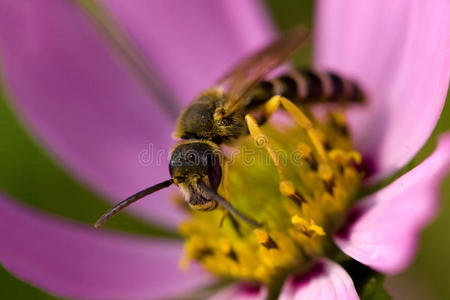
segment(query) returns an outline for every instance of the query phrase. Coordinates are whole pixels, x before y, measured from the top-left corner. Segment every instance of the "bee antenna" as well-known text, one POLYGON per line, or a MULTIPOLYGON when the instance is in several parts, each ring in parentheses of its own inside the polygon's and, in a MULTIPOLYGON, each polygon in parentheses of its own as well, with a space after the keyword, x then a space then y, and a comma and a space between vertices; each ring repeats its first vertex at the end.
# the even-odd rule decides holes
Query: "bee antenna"
POLYGON ((123 209, 140 199, 146 196, 162 189, 168 187, 173 183, 173 179, 170 179, 157 184, 156 184, 137 193, 120 202, 100 217, 94 225, 95 228, 98 228, 105 224, 108 220, 117 214, 123 209))
POLYGON ((263 225, 246 216, 241 213, 236 209, 225 199, 219 195, 209 187, 203 182, 200 179, 197 183, 201 189, 209 195, 212 199, 216 201, 223 207, 230 211, 237 216, 242 220, 252 226, 256 227, 260 227, 263 225))

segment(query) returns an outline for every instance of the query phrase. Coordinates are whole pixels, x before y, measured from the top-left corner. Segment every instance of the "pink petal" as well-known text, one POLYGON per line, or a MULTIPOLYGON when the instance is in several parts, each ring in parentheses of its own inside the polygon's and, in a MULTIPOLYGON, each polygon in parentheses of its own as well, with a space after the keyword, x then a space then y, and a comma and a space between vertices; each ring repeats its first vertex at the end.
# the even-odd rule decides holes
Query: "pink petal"
POLYGON ((193 267, 189 272, 179 272, 178 263, 182 251, 181 242, 161 239, 147 239, 99 231, 59 220, 30 210, 0 195, 0 262, 11 272, 18 277, 54 294, 64 297, 90 299, 143 299, 167 297, 178 295, 207 283, 210 279, 206 274, 193 267))
POLYGON ((354 110, 350 115, 350 122, 355 135, 356 145, 371 162, 379 178, 402 168, 423 145, 432 131, 438 119, 444 105, 450 74, 450 2, 446 0, 427 1, 417 0, 387 0, 371 1, 349 0, 340 1, 320 0, 316 12, 315 43, 316 41, 315 64, 318 68, 334 70, 357 80, 369 94, 370 106, 354 110))
MULTIPOLYGON (((115 202, 139 190, 169 178, 167 156, 173 142, 170 137, 175 125, 145 92, 107 44, 74 2, 65 0, 31 1, 2 0, 0 4, 0 41, 2 73, 6 89, 16 108, 25 122, 48 148, 78 177, 115 202)), ((177 7, 164 0, 154 1, 124 1, 107 3, 140 44, 163 77, 184 101, 190 100, 197 91, 210 85, 221 72, 250 49, 255 47, 270 36, 266 26, 261 25, 265 19, 260 15, 261 9, 258 1, 241 1, 232 4, 228 1, 203 1, 191 2, 177 1, 177 7)), ((169 203, 166 191, 160 191, 148 200, 137 203, 130 210, 152 218, 165 224, 171 224, 180 217, 169 203)))
POLYGON ((209 298, 209 300, 227 300, 231 299, 236 300, 263 300, 267 298, 267 288, 258 286, 254 286, 242 284, 235 284, 220 291, 220 292, 209 298))
POLYGON ((320 300, 346 300, 359 299, 352 280, 345 270, 339 265, 327 259, 322 259, 317 262, 307 274, 291 276, 284 285, 279 298, 281 300, 305 300, 309 299, 320 300))
POLYGON ((442 179, 450 170, 450 132, 440 138, 439 143, 434 153, 418 166, 382 190, 364 199, 356 205, 351 215, 352 223, 335 237, 335 242, 346 254, 363 263, 379 271, 390 274, 399 272, 406 268, 411 261, 416 249, 420 231, 435 215, 438 208, 439 192, 439 186, 442 179))

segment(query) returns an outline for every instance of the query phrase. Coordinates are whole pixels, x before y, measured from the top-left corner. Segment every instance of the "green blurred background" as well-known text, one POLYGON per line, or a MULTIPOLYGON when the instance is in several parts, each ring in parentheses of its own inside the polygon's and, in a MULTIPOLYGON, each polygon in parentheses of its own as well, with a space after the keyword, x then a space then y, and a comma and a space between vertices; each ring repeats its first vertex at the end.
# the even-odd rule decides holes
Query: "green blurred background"
MULTIPOLYGON (((2 139, 0 150, 0 190, 26 204, 63 217, 90 224, 109 207, 109 204, 75 180, 52 159, 36 142, 15 116, 0 88, 0 135, 2 139)), ((424 230, 416 260, 410 268, 402 274, 388 279, 386 285, 394 299, 450 299, 450 240, 447 235, 450 227, 450 177, 447 177, 442 186, 442 209, 437 219, 424 230)), ((299 23, 311 28, 312 19, 313 1, 286 1, 266 0, 275 21, 282 31, 299 23)), ((7 271, 0 267, 0 299, 59 299, 39 290, 11 276, 7 271)), ((155 227, 124 214, 112 220, 107 226, 112 229, 140 233, 167 234, 155 227)), ((450 105, 448 100, 441 118, 432 136, 425 146, 413 160, 413 165, 421 161, 435 148, 436 138, 440 133, 450 130, 450 105)), ((311 47, 307 47, 296 59, 297 63, 307 64, 310 59, 311 47)))

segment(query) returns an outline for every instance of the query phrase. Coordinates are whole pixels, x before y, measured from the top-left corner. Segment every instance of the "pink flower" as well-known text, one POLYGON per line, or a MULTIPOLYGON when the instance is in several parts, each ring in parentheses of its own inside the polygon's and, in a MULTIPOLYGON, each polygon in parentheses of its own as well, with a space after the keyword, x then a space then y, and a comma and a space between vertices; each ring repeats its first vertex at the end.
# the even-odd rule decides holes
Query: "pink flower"
MULTIPOLYGON (((157 149, 170 149, 173 123, 155 97, 149 102, 146 92, 75 3, 61 0, 35 1, 1 0, 0 5, 0 44, 3 81, 13 105, 24 122, 51 152, 78 178, 116 202, 132 192, 168 177, 166 164, 152 165, 151 171, 140 163, 135 156, 151 142, 157 149)), ((370 3, 353 0, 338 1, 324 0, 317 3, 315 34, 315 64, 318 68, 335 71, 356 79, 368 93, 371 105, 351 111, 349 117, 357 148, 373 168, 372 180, 383 178, 402 168, 424 144, 436 124, 444 104, 450 72, 450 4, 445 0, 432 1, 382 0, 370 3)), ((183 273, 178 268, 182 240, 147 238, 95 230, 90 227, 58 219, 23 206, 3 194, 0 198, 0 262, 17 277, 62 297, 93 299, 140 299, 178 296, 213 282, 214 278, 196 266, 183 273)), ((155 73, 171 90, 180 107, 187 104, 197 93, 207 88, 238 59, 268 41, 274 32, 263 7, 256 1, 149 1, 101 0, 111 13, 139 46, 155 73)), ((416 247, 419 232, 435 215, 438 205, 438 184, 450 168, 450 134, 442 136, 434 153, 418 166, 383 189, 357 203, 346 226, 334 236, 334 241, 347 255, 376 270, 390 274, 400 272, 410 263, 416 247)), ((339 264, 327 259, 319 259, 308 274, 292 275, 283 286, 279 299, 358 299, 352 279, 339 264)), ((179 213, 168 204, 166 192, 160 192, 150 201, 143 201, 129 209, 134 213, 172 228, 180 219, 179 213)), ((267 292, 265 288, 256 289, 234 284, 222 291, 214 299, 262 299, 267 292)))

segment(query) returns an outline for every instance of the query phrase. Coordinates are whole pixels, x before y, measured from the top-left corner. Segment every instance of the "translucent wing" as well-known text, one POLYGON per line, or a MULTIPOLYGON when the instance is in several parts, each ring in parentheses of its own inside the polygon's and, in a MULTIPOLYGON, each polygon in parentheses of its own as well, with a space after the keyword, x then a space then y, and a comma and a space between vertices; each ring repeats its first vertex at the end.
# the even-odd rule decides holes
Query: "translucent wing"
POLYGON ((287 60, 306 40, 308 36, 308 32, 301 28, 295 28, 280 37, 266 47, 241 61, 241 62, 221 79, 218 81, 218 85, 224 87, 229 97, 225 105, 225 114, 227 115, 236 109, 245 97, 256 87, 258 83, 262 81, 266 75, 287 60))

